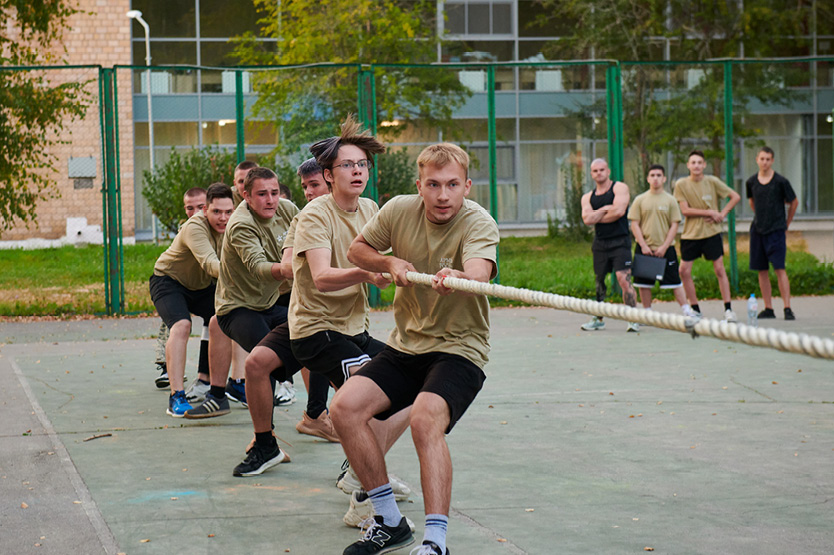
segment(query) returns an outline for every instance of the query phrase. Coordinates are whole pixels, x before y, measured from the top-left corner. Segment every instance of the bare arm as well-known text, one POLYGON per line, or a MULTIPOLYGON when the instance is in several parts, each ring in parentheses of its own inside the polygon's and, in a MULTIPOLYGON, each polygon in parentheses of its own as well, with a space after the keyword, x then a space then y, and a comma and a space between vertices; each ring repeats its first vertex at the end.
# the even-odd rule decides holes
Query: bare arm
POLYGON ((631 220, 631 229, 634 236, 635 240, 640 247, 643 254, 649 256, 653 255, 652 251, 647 244, 644 236, 637 220, 631 220))
POLYGON ((292 267, 293 247, 288 247, 282 250, 282 259, 280 267, 283 277, 288 280, 294 279, 292 267))
POLYGON ((787 218, 787 226, 789 227, 794 217, 798 207, 798 199, 794 197, 794 200, 789 204, 787 218))
POLYGON ((412 284, 406 277, 406 272, 410 271, 416 272, 414 266, 409 262, 393 256, 386 256, 381 254, 372 246, 367 242, 361 233, 353 240, 347 254, 349 260, 358 267, 371 272, 388 272, 394 279, 394 283, 398 286, 403 287, 412 286, 412 284))
MULTIPOLYGON (((443 278, 447 276, 484 282, 488 282, 495 265, 493 261, 481 258, 472 258, 464 262, 464 271, 460 271, 449 268, 442 268, 432 279, 432 288, 440 295, 445 296, 455 291, 448 288, 443 285, 443 278)), ((473 294, 459 292, 459 294, 474 296, 473 294)))
POLYGON ((729 200, 720 213, 722 222, 723 220, 741 199, 740 195, 735 191, 731 189, 729 196, 729 200))
POLYGON ((672 222, 669 230, 663 244, 655 250, 653 254, 658 257, 664 257, 667 250, 673 244, 676 237, 679 225, 679 222, 672 222))
POLYGON ((628 186, 622 182, 616 182, 613 184, 614 200, 610 208, 603 217, 600 223, 609 223, 617 220, 626 214, 630 198, 630 192, 628 186))
POLYGON ((594 210, 591 206, 590 202, 591 192, 584 194, 581 199, 582 217, 584 223, 590 226, 601 222, 612 205, 606 205, 596 210, 594 210))
POLYGON ((371 283, 381 288, 385 288, 390 284, 390 280, 383 278, 380 274, 368 272, 359 268, 335 268, 331 266, 331 250, 326 248, 317 248, 309 250, 304 253, 310 268, 312 278, 317 289, 322 292, 337 291, 361 283, 371 283))
POLYGON ((754 199, 751 197, 748 198, 749 205, 752 211, 755 213, 754 199))

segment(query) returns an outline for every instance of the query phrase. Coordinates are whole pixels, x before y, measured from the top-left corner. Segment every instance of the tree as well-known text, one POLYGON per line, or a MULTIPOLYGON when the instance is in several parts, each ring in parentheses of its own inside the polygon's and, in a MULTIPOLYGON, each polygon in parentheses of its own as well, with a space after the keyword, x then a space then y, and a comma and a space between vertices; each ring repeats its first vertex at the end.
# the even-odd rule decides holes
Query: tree
MULTIPOLYGON (((299 65, 323 63, 366 64, 429 63, 436 59, 437 38, 435 30, 436 4, 433 0, 406 1, 402 0, 255 0, 256 6, 263 17, 260 22, 263 35, 275 42, 258 41, 252 32, 236 40, 235 54, 243 65, 299 65)), ((310 67, 253 72, 253 85, 259 96, 253 108, 255 117, 274 122, 281 131, 280 151, 284 154, 299 154, 303 146, 335 132, 338 124, 348 113, 357 112, 357 74, 355 66, 338 68, 310 67)), ((457 72, 438 68, 385 68, 377 71, 375 91, 378 119, 399 122, 386 130, 394 135, 418 123, 425 128, 439 127, 453 134, 456 130, 451 124, 452 113, 470 95, 457 79, 457 72)))
MULTIPOLYGON (((669 42, 672 60, 704 61, 721 58, 782 55, 803 48, 808 31, 802 27, 808 22, 810 5, 802 0, 763 0, 756 2, 709 0, 540 0, 554 15, 540 18, 539 25, 555 18, 574 21, 573 33, 549 47, 548 54, 557 57, 588 57, 642 62, 662 60, 664 47, 669 42)), ((685 144, 687 138, 706 139, 705 155, 712 160, 714 173, 721 175, 724 137, 723 66, 711 64, 699 66, 626 65, 623 74, 623 99, 624 143, 637 152, 640 160, 640 176, 646 175, 650 164, 667 152, 674 152, 678 161, 683 161, 689 149, 685 144), (702 78, 695 83, 685 83, 682 68, 686 67, 703 69, 702 78)), ((786 92, 785 85, 796 79, 796 68, 786 65, 752 65, 734 66, 733 87, 734 136, 753 138, 759 131, 743 122, 753 99, 765 104, 784 105, 798 99, 798 94, 786 92)), ((579 116, 601 115, 605 113, 604 99, 578 109, 579 116)))
MULTIPOLYGON (((71 126, 72 122, 84 117, 88 96, 84 89, 85 83, 71 83, 51 84, 45 72, 6 70, 0 70, 0 189, 0 232, 11 229, 18 220, 28 224, 35 220, 37 204, 41 201, 59 196, 53 177, 57 158, 52 147, 61 144, 60 133, 71 126)), ((27 0, 0 0, 0 66, 43 65, 62 61, 63 51, 55 49, 68 25, 68 18, 78 12, 67 1, 59 0, 34 2, 27 0)))

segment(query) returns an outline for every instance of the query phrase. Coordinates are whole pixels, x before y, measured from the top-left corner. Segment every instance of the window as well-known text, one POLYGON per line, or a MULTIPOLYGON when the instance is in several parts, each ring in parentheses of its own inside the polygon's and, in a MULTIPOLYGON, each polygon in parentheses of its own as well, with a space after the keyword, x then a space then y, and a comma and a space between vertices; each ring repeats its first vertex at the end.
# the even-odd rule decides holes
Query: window
POLYGON ((505 0, 462 0, 460 1, 446 1, 445 6, 445 30, 448 35, 513 35, 513 3, 505 0))

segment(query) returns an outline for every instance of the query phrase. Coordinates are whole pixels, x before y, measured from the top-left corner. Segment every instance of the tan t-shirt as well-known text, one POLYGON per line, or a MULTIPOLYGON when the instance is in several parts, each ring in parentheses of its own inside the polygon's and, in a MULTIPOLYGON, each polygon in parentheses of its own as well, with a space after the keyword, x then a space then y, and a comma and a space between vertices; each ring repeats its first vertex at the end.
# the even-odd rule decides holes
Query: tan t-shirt
POLYGON ((357 284, 337 291, 321 292, 315 287, 305 253, 318 247, 331 250, 331 268, 356 268, 347 258, 347 252, 351 243, 371 217, 379 211, 378 206, 370 199, 360 198, 356 212, 347 212, 338 207, 331 195, 326 195, 309 202, 299 214, 293 241, 293 262, 294 286, 289 309, 289 324, 291 338, 295 340, 308 337, 320 331, 331 330, 350 336, 358 335, 367 329, 368 297, 367 284, 357 284))
MULTIPOLYGON (((462 271, 464 262, 475 257, 496 262, 496 248, 499 241, 498 227, 489 214, 475 202, 465 200, 462 209, 452 221, 442 225, 434 224, 427 219, 422 198, 418 195, 401 195, 390 200, 362 230, 363 238, 380 252, 391 248, 394 256, 412 263, 418 272, 433 274, 446 267, 462 271)), ((411 287, 398 287, 394 298, 394 314, 396 326, 389 337, 388 344, 399 351, 411 354, 442 352, 462 356, 483 369, 488 360, 489 344, 489 304, 486 296, 466 296, 454 293, 447 296, 440 296, 430 287, 415 285, 411 287)), ((494 266, 493 277, 498 269, 494 266)))
MULTIPOLYGON (((675 184, 674 191, 674 197, 678 202, 685 201, 692 208, 703 210, 713 210, 720 211, 720 200, 729 196, 732 190, 723 182, 714 176, 705 175, 699 182, 694 181, 688 177, 679 179, 675 184)), ((690 217, 685 218, 682 239, 692 240, 703 239, 722 233, 723 227, 721 223, 708 222, 702 217, 690 217)))
POLYGON ((282 245, 289 226, 298 209, 292 202, 281 199, 273 217, 268 220, 264 220, 251 211, 245 201, 240 204, 230 219, 225 232, 215 303, 216 313, 220 315, 227 314, 236 308, 243 307, 258 311, 265 310, 273 306, 280 295, 291 290, 291 284, 285 280, 275 280, 271 272, 272 265, 281 261, 282 245))
POLYGON ((672 195, 663 190, 656 193, 646 191, 635 198, 628 213, 628 220, 637 221, 647 244, 651 248, 656 248, 664 243, 672 223, 681 221, 681 215, 678 203, 672 195))
POLYGON ((236 186, 232 186, 233 202, 235 208, 237 208, 244 200, 243 196, 240 194, 236 186))
POLYGON ((210 286, 213 280, 218 277, 220 265, 220 257, 223 234, 216 232, 210 225, 204 213, 201 211, 196 213, 182 225, 169 248, 161 254, 154 266, 154 275, 171 277, 190 290, 197 291, 210 286))

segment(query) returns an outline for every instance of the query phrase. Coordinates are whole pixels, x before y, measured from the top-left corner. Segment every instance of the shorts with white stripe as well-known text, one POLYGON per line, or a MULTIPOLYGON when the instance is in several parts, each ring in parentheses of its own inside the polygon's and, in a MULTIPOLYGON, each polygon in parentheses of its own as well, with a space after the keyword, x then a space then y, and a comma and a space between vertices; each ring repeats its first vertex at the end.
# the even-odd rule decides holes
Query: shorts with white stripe
POLYGON ((299 363, 313 372, 325 374, 336 388, 340 387, 348 377, 360 367, 368 362, 385 347, 384 343, 373 338, 366 332, 353 336, 349 336, 330 330, 325 330, 304 338, 291 340, 292 351, 299 363))

